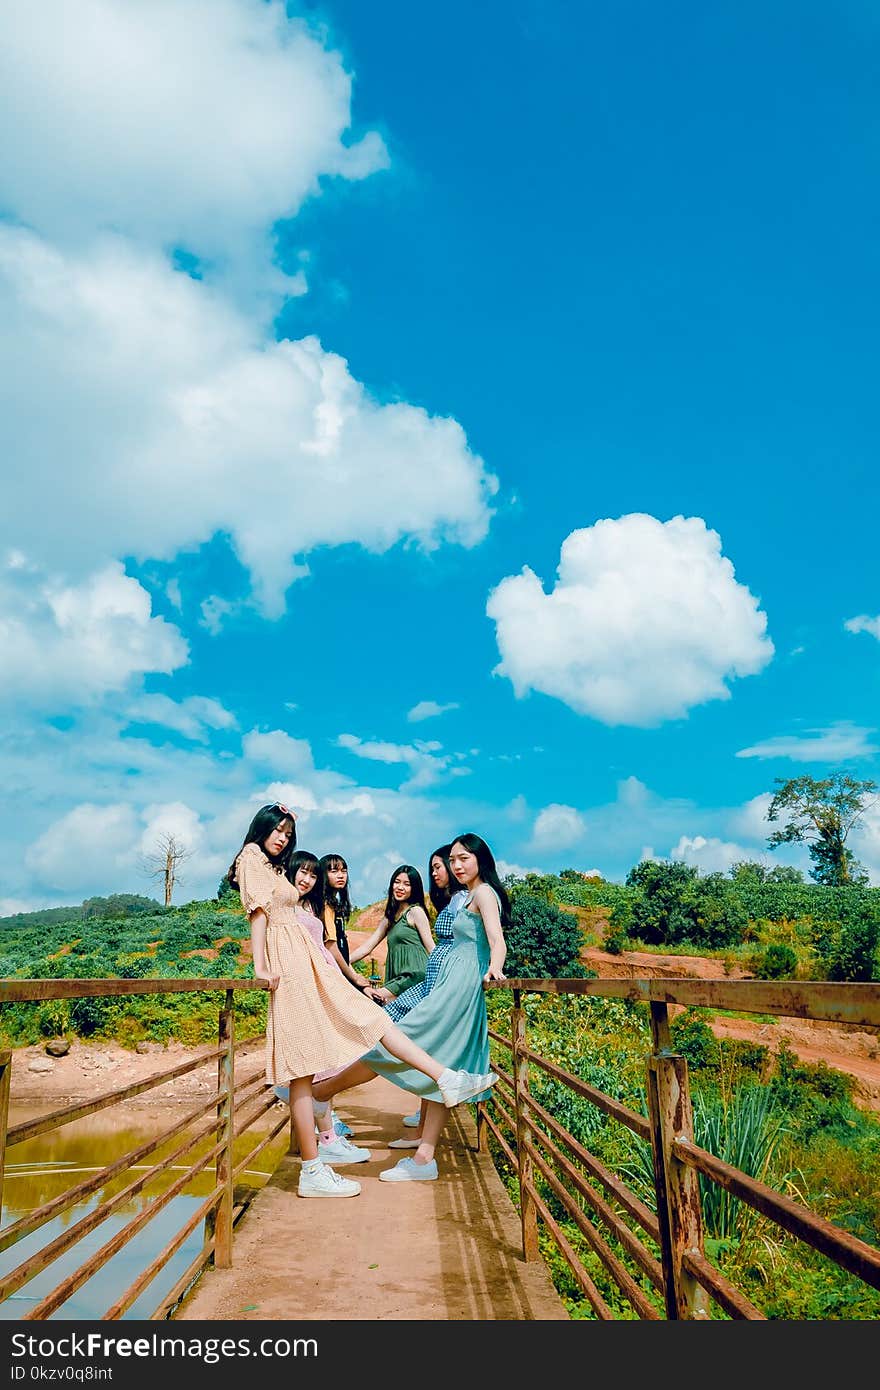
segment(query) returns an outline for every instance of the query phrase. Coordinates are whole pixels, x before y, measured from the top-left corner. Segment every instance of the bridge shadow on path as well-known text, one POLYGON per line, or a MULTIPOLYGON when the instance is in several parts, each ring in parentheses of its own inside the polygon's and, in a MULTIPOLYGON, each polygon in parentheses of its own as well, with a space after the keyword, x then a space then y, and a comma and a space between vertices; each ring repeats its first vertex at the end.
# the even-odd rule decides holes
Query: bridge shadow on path
POLYGON ((338 1166, 338 1171, 362 1182, 361 1195, 348 1199, 299 1199, 296 1194, 299 1159, 286 1156, 236 1225, 232 1269, 206 1271, 174 1316, 174 1320, 453 1320, 457 1321, 570 1320, 542 1262, 527 1264, 521 1254, 519 1218, 487 1153, 477 1154, 473 1108, 460 1106, 450 1116, 438 1154, 439 1178, 436 1182, 393 1184, 380 1182, 377 1175, 404 1155, 387 1147, 388 1141, 408 1133, 400 1119, 414 1107, 412 1096, 381 1077, 336 1098, 337 1111, 353 1127, 353 1142, 371 1149, 370 1162, 338 1166))

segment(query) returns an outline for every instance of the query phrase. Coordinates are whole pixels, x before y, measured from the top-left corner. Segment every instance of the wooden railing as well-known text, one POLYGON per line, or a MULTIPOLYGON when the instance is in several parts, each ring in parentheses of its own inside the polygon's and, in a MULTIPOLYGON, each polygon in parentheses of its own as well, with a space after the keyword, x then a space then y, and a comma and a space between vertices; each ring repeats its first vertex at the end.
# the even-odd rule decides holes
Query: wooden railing
POLYGON ((242 1209, 236 1201, 235 1184, 250 1164, 290 1123, 286 1114, 270 1126, 244 1157, 233 1163, 233 1142, 273 1108, 275 1097, 265 1080, 261 1055, 258 1075, 237 1083, 234 1058, 246 1044, 236 1045, 234 1037, 234 994, 267 987, 263 980, 201 979, 85 980, 17 980, 0 982, 0 1003, 84 997, 224 992, 224 1000, 219 1012, 217 1047, 196 1059, 173 1067, 147 1079, 10 1127, 8 1117, 12 1053, 0 1051, 0 1206, 7 1152, 14 1146, 163 1085, 216 1060, 217 1087, 211 1095, 156 1136, 0 1230, 0 1251, 7 1250, 138 1165, 138 1175, 0 1278, 0 1303, 7 1299, 172 1167, 185 1170, 88 1258, 22 1315, 24 1320, 47 1319, 191 1183, 195 1176, 212 1166, 214 1183, 210 1192, 149 1264, 103 1314, 103 1319, 120 1319, 203 1221, 206 1235, 200 1252, 151 1314, 152 1320, 164 1319, 210 1261, 222 1268, 232 1264, 233 1225, 242 1209), (181 1142, 152 1166, 142 1168, 142 1160, 180 1136, 181 1142), (208 1140, 207 1150, 193 1155, 208 1140))
POLYGON ((540 1259, 538 1225, 540 1219, 599 1320, 615 1316, 545 1200, 551 1192, 640 1319, 670 1319, 707 1319, 711 1299, 733 1319, 762 1319, 765 1315, 705 1256, 698 1175, 725 1188, 743 1202, 871 1286, 880 1289, 880 1251, 698 1146, 694 1139, 687 1061, 673 1050, 669 1022, 669 1005, 799 1017, 867 1027, 880 1026, 880 985, 709 980, 511 979, 485 988, 513 992, 510 1036, 490 1030, 491 1041, 511 1056, 509 1068, 493 1058, 493 1067, 500 1079, 489 1102, 478 1105, 478 1143, 488 1129, 517 1175, 524 1259, 540 1259), (640 1002, 649 1005, 653 1048, 646 1060, 647 1117, 631 1109, 534 1051, 529 1045, 522 994, 599 996, 640 1002), (537 1068, 651 1144, 654 1179, 654 1209, 648 1206, 550 1114, 530 1093, 530 1068, 537 1068), (646 1296, 645 1281, 658 1292, 654 1300, 646 1296), (616 1244, 613 1250, 600 1225, 616 1244))
MULTIPOLYGON (((490 1102, 477 1106, 478 1143, 489 1130, 518 1177, 523 1254, 528 1261, 539 1259, 539 1220, 565 1260, 598 1319, 613 1319, 613 1312, 550 1209, 548 1193, 557 1200, 639 1318, 700 1319, 709 1316, 710 1299, 732 1318, 761 1319, 764 1314, 705 1256, 698 1177, 700 1173, 870 1285, 880 1288, 880 1251, 695 1144, 687 1064, 672 1048, 668 1008, 674 1005, 808 1018, 872 1028, 880 1026, 880 986, 735 981, 514 979, 485 988, 513 993, 509 1036, 489 1030, 496 1054, 501 1047, 511 1059, 509 1067, 492 1058, 499 1079, 490 1102), (638 1113, 530 1048, 523 994, 588 995, 629 1000, 649 1006, 653 1047, 646 1061, 647 1115, 638 1113), (532 1094, 529 1081, 536 1068, 651 1144, 655 1205, 649 1206, 572 1135, 532 1094)), ((162 1250, 103 1314, 104 1319, 120 1319, 201 1222, 205 1221, 204 1247, 149 1316, 165 1319, 210 1262, 222 1268, 232 1263, 233 1225, 242 1209, 236 1202, 235 1185, 247 1166, 290 1124, 287 1113, 273 1123, 245 1157, 233 1163, 233 1142, 276 1104, 260 1067, 257 1075, 240 1082, 235 1077, 234 994, 267 988, 261 980, 21 980, 0 982, 0 1002, 93 996, 223 991, 216 1049, 148 1079, 8 1128, 11 1052, 0 1052, 0 1200, 7 1149, 173 1080, 216 1060, 217 1090, 169 1128, 0 1231, 1 1252, 100 1190, 178 1136, 185 1135, 177 1147, 0 1279, 1 1303, 207 1138, 210 1146, 187 1163, 183 1174, 22 1316, 26 1319, 48 1318, 201 1172, 213 1164, 214 1187, 162 1250)))

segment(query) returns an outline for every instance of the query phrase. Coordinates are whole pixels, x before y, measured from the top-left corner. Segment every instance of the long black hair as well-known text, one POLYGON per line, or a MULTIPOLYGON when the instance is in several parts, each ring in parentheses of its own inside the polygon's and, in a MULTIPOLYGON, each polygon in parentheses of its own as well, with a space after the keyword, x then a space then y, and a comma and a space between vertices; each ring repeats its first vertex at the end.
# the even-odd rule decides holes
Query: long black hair
POLYGON ((328 881, 328 870, 342 868, 349 874, 347 862, 340 854, 330 853, 322 856, 319 862, 324 901, 332 906, 336 917, 341 917, 343 922, 347 922, 353 910, 349 892, 349 884, 348 880, 342 889, 334 888, 328 881))
POLYGON ((318 857, 312 853, 304 850, 296 850, 290 857, 286 873, 290 881, 294 883, 297 871, 301 868, 310 869, 317 877, 314 885, 307 895, 300 900, 300 905, 305 907, 323 922, 323 915, 324 899, 322 878, 318 857))
POLYGON ((429 857, 428 864, 428 890, 430 899, 435 911, 439 913, 448 904, 452 897, 461 887, 454 875, 450 866, 449 857, 451 844, 447 843, 434 850, 429 857), (431 867, 435 857, 440 859, 444 865, 448 876, 448 882, 446 888, 441 888, 435 883, 431 867))
POLYGON ((407 864, 401 864, 393 872, 390 879, 384 913, 386 920, 391 924, 395 923, 396 914, 401 905, 393 896, 393 884, 399 874, 404 873, 408 876, 411 890, 409 899, 406 903, 404 912, 414 905, 419 905, 427 912, 425 901, 423 881, 420 872, 414 866, 407 864))
POLYGON ((489 883, 498 895, 501 904, 500 915, 502 926, 507 926, 511 918, 511 908, 510 899, 499 877, 494 857, 487 843, 479 836, 469 831, 455 837, 450 843, 450 853, 455 843, 459 843, 477 858, 479 874, 482 881, 489 883))
POLYGON ((227 872, 226 876, 231 886, 237 889, 239 885, 235 873, 235 863, 245 846, 254 842, 265 854, 264 841, 285 819, 291 823, 291 834, 289 842, 277 857, 267 856, 273 864, 286 872, 290 857, 296 846, 296 827, 293 813, 284 804, 276 803, 262 806, 255 814, 249 826, 241 846, 227 872))

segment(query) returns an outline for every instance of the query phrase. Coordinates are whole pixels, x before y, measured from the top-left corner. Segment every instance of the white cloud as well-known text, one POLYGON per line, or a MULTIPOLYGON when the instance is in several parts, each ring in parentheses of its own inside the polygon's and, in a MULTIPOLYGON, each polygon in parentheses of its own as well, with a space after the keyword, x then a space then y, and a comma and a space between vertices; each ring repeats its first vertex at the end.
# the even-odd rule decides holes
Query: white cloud
POLYGON ((555 803, 547 806, 540 811, 535 820, 532 833, 532 845, 537 850, 560 850, 568 848, 578 842, 585 833, 586 827, 582 815, 573 807, 555 803))
POLYGON ((236 724, 235 716, 219 702, 209 697, 191 696, 178 702, 163 694, 155 693, 141 696, 130 704, 127 711, 129 719, 133 722, 150 723, 174 730, 187 738, 206 743, 211 730, 233 729, 236 724))
POLYGON ((869 880, 873 886, 880 886, 880 801, 868 805, 864 815, 855 825, 849 837, 848 844, 856 858, 868 870, 869 880))
POLYGON ((354 734, 344 733, 337 738, 337 746, 345 749, 360 758, 391 764, 401 764, 409 768, 410 776, 401 786, 412 789, 433 785, 445 774, 456 777, 470 774, 468 768, 450 766, 462 755, 450 754, 439 756, 443 746, 435 741, 417 741, 411 745, 395 744, 387 741, 363 740, 354 734))
POLYGON ((15 898, 0 897, 0 916, 4 917, 37 910, 37 905, 30 900, 15 898))
POLYGON ((811 729, 803 736, 778 736, 738 751, 736 756, 740 758, 785 758, 798 762, 836 762, 876 754, 880 749, 870 742, 868 737, 877 730, 854 725, 846 721, 840 721, 827 728, 811 729))
POLYGON ((274 772, 301 776, 313 770, 312 752, 308 741, 294 738, 279 729, 267 732, 251 731, 243 738, 243 751, 246 757, 257 766, 274 772))
POLYGON ((766 820, 773 794, 766 792, 752 798, 734 812, 730 817, 729 828, 731 834, 750 840, 765 841, 775 826, 766 820))
POLYGON ((238 611, 241 605, 226 600, 219 595, 211 594, 200 602, 200 623, 213 636, 217 636, 222 629, 227 618, 238 611))
POLYGON ((774 648, 766 633, 766 617, 748 588, 736 581, 732 563, 721 554, 721 538, 699 518, 678 516, 664 523, 649 515, 632 514, 572 532, 563 543, 556 586, 548 595, 531 568, 503 579, 489 595, 486 612, 495 622, 500 661, 494 672, 509 677, 519 698, 532 690, 543 692, 606 724, 648 726, 687 714, 689 708, 713 699, 729 699, 727 680, 757 673, 771 660, 774 648))
POLYGON ((151 597, 135 579, 125 575, 122 565, 114 561, 74 586, 17 565, 0 575, 0 645, 4 654, 0 669, 0 696, 51 709, 75 707, 113 691, 120 691, 148 672, 171 673, 188 661, 188 646, 177 628, 152 614, 151 597))
MULTIPOLYGON (((285 589, 307 571, 300 558, 316 547, 356 543, 379 555, 404 539, 429 551, 445 541, 473 547, 486 535, 496 481, 470 451, 461 426, 403 402, 380 406, 350 374, 344 359, 325 351, 316 339, 261 341, 249 321, 207 287, 170 268, 160 255, 136 252, 119 239, 106 240, 88 256, 63 255, 20 228, 0 227, 0 450, 11 463, 3 512, 7 541, 33 560, 67 570, 94 568, 95 558, 123 554, 167 560, 222 533, 229 535, 266 614, 282 613, 285 589)), ((216 628, 225 613, 214 596, 203 620, 216 628)))
POLYGON ((880 615, 872 618, 866 615, 861 615, 845 621, 844 626, 846 630, 852 633, 866 632, 880 640, 880 615))
POLYGON ((528 867, 501 859, 495 860, 499 876, 502 880, 511 875, 517 878, 523 878, 530 874, 541 874, 547 871, 536 867, 528 867))
POLYGON ((0 203, 57 244, 80 245, 97 229, 113 228, 150 246, 184 246, 215 267, 268 264, 268 230, 278 218, 291 217, 327 174, 358 180, 388 165, 387 151, 377 133, 350 140, 352 80, 341 60, 303 20, 286 18, 283 0, 41 0, 6 0, 0 66, 0 203))
POLYGON ((408 711, 407 718, 409 722, 417 722, 441 715, 446 712, 460 708, 458 703, 453 702, 441 704, 431 700, 426 700, 418 703, 408 711))
POLYGON ((52 892, 67 896, 64 901, 76 901, 78 896, 91 896, 93 883, 131 883, 137 877, 141 850, 142 823, 134 808, 126 802, 103 804, 83 802, 59 817, 28 849, 25 855, 25 864, 38 884, 52 892))
POLYGON ((678 843, 670 852, 670 859, 682 861, 696 867, 703 873, 718 872, 727 873, 734 863, 745 861, 758 861, 771 868, 774 862, 771 857, 763 852, 715 837, 693 836, 682 835, 678 843))

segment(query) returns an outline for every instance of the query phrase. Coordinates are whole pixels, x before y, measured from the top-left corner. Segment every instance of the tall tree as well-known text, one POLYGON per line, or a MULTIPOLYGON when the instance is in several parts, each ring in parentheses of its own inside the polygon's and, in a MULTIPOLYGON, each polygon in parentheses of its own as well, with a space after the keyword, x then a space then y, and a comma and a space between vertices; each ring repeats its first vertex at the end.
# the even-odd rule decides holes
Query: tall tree
POLYGON ((170 833, 163 833, 158 836, 155 851, 143 857, 144 872, 151 878, 162 879, 164 886, 164 903, 166 907, 171 905, 174 886, 180 880, 179 865, 191 856, 193 851, 187 848, 170 833))
POLYGON ((816 882, 836 886, 865 881, 867 876, 846 845, 848 835, 876 798, 878 787, 874 781, 858 781, 846 774, 836 773, 827 779, 817 780, 809 776, 775 780, 779 786, 771 801, 766 818, 769 822, 781 821, 783 826, 768 837, 768 847, 772 849, 784 843, 807 843, 812 863, 811 876, 816 882))

